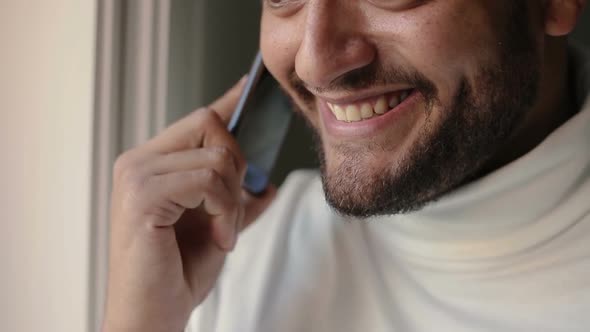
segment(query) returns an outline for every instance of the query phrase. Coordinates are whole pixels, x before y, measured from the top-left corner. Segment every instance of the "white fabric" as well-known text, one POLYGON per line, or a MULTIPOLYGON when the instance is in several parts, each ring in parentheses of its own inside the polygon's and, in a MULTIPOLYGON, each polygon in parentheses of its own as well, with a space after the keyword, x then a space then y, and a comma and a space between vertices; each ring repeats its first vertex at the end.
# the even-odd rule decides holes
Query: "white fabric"
MULTIPOLYGON (((370 221, 346 220, 332 212, 325 202, 318 174, 313 171, 295 172, 282 188, 278 199, 256 224, 244 232, 235 251, 229 257, 217 286, 207 299, 194 313, 187 330, 192 332, 393 331, 409 332, 414 331, 590 331, 590 102, 583 109, 527 155, 487 176, 448 195, 418 212, 399 216, 374 218, 370 221)), ((576 61, 578 96, 588 96, 590 73, 588 63, 576 61)))

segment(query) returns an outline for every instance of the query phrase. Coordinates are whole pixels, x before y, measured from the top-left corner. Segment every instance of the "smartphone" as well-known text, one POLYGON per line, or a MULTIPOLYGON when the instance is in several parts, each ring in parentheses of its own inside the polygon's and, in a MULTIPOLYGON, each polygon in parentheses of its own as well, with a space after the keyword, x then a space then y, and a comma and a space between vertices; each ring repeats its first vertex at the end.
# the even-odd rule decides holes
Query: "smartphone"
POLYGON ((281 147, 289 129, 293 113, 290 106, 289 100, 282 91, 278 83, 268 71, 264 65, 260 52, 259 51, 250 70, 246 84, 234 113, 227 128, 235 137, 247 161, 247 170, 243 186, 249 193, 257 196, 263 194, 269 184, 269 179, 281 150, 281 147))

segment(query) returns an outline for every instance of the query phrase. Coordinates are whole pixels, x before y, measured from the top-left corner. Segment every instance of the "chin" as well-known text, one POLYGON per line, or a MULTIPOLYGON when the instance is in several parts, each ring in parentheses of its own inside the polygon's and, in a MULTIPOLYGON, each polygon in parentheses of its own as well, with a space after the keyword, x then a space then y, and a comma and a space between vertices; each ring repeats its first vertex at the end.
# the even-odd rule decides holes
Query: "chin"
POLYGON ((412 169, 416 170, 411 151, 407 152, 400 148, 391 147, 388 149, 374 144, 370 146, 359 144, 340 144, 336 146, 330 146, 319 143, 319 148, 322 182, 327 202, 339 214, 353 217, 364 218, 379 215, 393 215, 418 210, 431 200, 428 194, 429 190, 415 190, 424 183, 410 174, 412 169))

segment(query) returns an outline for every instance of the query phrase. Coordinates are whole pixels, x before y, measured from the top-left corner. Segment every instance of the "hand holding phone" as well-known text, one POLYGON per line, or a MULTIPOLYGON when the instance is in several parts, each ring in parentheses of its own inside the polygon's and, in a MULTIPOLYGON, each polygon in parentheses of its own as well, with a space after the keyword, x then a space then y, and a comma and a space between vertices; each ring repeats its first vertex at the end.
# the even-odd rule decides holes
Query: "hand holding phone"
POLYGON ((238 234, 258 217, 271 202, 274 194, 272 189, 267 189, 264 195, 256 197, 245 194, 241 184, 246 165, 237 142, 227 130, 226 120, 234 110, 243 87, 240 83, 212 104, 195 111, 174 123, 149 141, 126 152, 118 158, 113 171, 113 186, 111 210, 111 231, 108 292, 102 331, 183 331, 192 310, 204 300, 219 276, 227 254, 235 245, 238 234))

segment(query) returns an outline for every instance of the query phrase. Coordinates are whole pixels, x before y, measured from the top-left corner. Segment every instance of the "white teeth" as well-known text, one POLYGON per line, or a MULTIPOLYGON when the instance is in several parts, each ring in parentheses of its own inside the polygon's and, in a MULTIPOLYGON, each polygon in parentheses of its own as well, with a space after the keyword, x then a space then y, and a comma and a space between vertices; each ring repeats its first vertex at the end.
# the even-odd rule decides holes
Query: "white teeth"
POLYGON ((383 96, 379 98, 376 104, 374 109, 375 113, 380 114, 384 114, 388 109, 388 104, 386 98, 383 96))
POLYGON ((344 109, 341 107, 337 105, 334 105, 334 109, 333 111, 338 121, 347 121, 346 113, 344 109))
POLYGON ((400 98, 397 96, 392 96, 390 99, 388 104, 390 109, 392 109, 396 107, 400 102, 400 98))
POLYGON ((382 96, 376 100, 374 106, 371 103, 367 102, 360 104, 352 104, 343 106, 327 103, 327 105, 338 121, 355 122, 369 119, 375 116, 384 114, 390 110, 395 108, 406 99, 409 97, 409 91, 406 90, 394 95, 390 95, 390 97, 382 96))
POLYGON ((361 115, 360 111, 358 107, 354 105, 351 105, 346 108, 346 117, 349 122, 356 122, 361 120, 361 115))
POLYGON ((363 119, 368 119, 372 117, 373 117, 374 114, 373 109, 371 105, 367 103, 364 103, 361 107, 360 112, 363 119))
POLYGON ((404 101, 409 95, 408 91, 403 91, 400 95, 400 103, 404 101))

